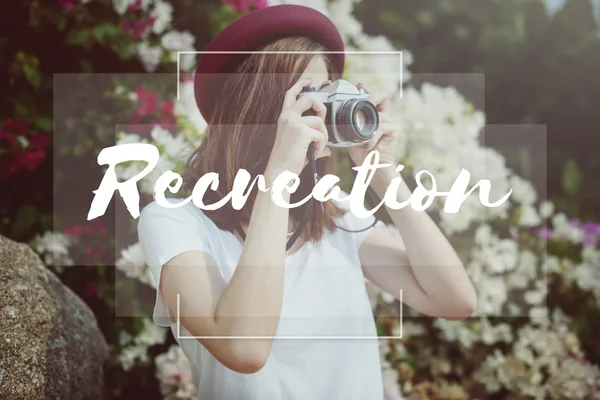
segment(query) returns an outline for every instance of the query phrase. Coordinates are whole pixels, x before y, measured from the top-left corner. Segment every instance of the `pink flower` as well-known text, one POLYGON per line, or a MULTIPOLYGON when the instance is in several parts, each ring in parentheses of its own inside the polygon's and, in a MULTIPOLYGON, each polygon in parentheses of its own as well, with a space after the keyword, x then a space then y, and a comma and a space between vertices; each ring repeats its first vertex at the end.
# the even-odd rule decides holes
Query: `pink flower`
POLYGON ((74 6, 74 0, 59 0, 59 1, 61 5, 64 10, 69 10, 73 8, 74 6))
POLYGON ((20 169, 24 169, 33 170, 36 168, 44 161, 46 154, 44 150, 36 149, 30 150, 19 150, 14 153, 13 158, 13 163, 11 166, 12 171, 14 172, 20 169))
POLYGON ((41 133, 36 133, 31 137, 29 142, 30 144, 30 149, 35 149, 42 150, 46 149, 47 146, 49 141, 48 136, 41 133))
POLYGON ((15 121, 11 119, 8 119, 5 123, 4 129, 5 131, 20 135, 26 134, 29 130, 30 126, 28 122, 24 121, 15 121))
POLYGON ((155 18, 147 18, 147 19, 133 23, 129 20, 125 20, 122 24, 122 28, 132 39, 137 40, 141 40, 145 35, 150 27, 154 24, 155 18))
POLYGON ((268 7, 267 0, 254 0, 254 6, 256 9, 260 9, 268 7))
POLYGON ((8 180, 11 176, 10 171, 10 162, 11 162, 9 158, 4 156, 0 156, 0 182, 4 182, 8 180))
POLYGON ((174 117, 174 107, 175 105, 173 101, 170 101, 166 100, 162 102, 161 107, 161 112, 162 116, 171 117, 175 118, 174 117))
POLYGON ((101 248, 96 246, 87 246, 85 250, 85 255, 91 259, 95 261, 99 260, 102 256, 104 252, 105 251, 101 248))
POLYGON ((510 227, 509 229, 509 233, 512 239, 514 240, 518 240, 520 236, 518 229, 514 227, 510 227))
POLYGON ((84 229, 85 234, 89 234, 98 233, 102 235, 106 235, 108 232, 105 226, 103 221, 99 219, 95 219, 89 223, 84 229))
POLYGON ((174 111, 174 106, 175 106, 174 102, 165 100, 161 104, 161 109, 160 107, 161 114, 160 118, 156 120, 152 121, 152 124, 161 126, 166 128, 168 126, 176 124, 176 117, 174 111))
POLYGON ((552 233, 550 229, 546 227, 539 229, 537 233, 538 237, 539 237, 545 240, 549 240, 551 236, 551 232, 552 233))
POLYGON ((135 3, 134 3, 130 5, 129 6, 127 10, 129 11, 133 11, 140 10, 142 5, 142 1, 140 0, 136 0, 135 3))
POLYGON ((181 73, 180 74, 180 82, 184 83, 186 82, 190 82, 194 80, 194 75, 190 73, 183 72, 181 73))
POLYGON ((137 87, 134 91, 137 95, 139 102, 139 107, 133 115, 139 117, 146 117, 152 115, 156 113, 158 109, 158 102, 156 93, 154 93, 142 87, 137 87))
POLYGON ((180 370, 173 370, 175 371, 171 372, 171 377, 175 380, 180 380, 183 374, 182 373, 180 370))
POLYGON ((75 237, 79 237, 84 233, 84 229, 82 225, 76 224, 70 224, 66 226, 65 227, 63 231, 64 231, 65 235, 75 237))
POLYGON ((96 295, 97 293, 97 284, 93 282, 87 282, 85 287, 83 291, 84 295, 88 297, 92 297, 96 295))
POLYGON ((0 131, 0 140, 3 140, 9 145, 7 146, 11 148, 15 146, 16 142, 16 136, 14 133, 1 130, 0 131))
POLYGON ((223 3, 230 5, 235 12, 246 12, 251 10, 249 9, 259 9, 267 7, 267 0, 222 0, 223 3))

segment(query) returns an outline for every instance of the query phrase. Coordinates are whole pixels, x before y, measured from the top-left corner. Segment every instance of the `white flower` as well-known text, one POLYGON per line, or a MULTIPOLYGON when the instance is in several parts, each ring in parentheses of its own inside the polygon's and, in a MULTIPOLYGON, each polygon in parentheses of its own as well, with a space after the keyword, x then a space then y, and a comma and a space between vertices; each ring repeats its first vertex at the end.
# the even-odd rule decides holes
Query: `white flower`
POLYGON ((583 240, 585 236, 585 232, 581 228, 571 225, 568 220, 565 214, 559 213, 554 215, 552 219, 552 227, 551 238, 557 240, 555 239, 560 239, 569 241, 573 243, 579 244, 583 240))
POLYGON ((177 166, 175 161, 165 154, 160 154, 158 162, 154 169, 140 180, 140 192, 150 195, 153 195, 154 186, 162 174, 168 171, 175 171, 177 166))
POLYGON ((544 201, 540 204, 539 211, 539 216, 545 219, 549 218, 554 212, 554 206, 552 202, 548 201, 544 201))
POLYGON ((494 344, 498 342, 502 342, 509 343, 512 339, 512 328, 510 325, 503 323, 496 325, 491 325, 488 320, 484 318, 481 322, 481 338, 482 342, 489 345, 494 344))
POLYGON ((52 267, 59 273, 63 271, 64 267, 73 265, 73 260, 70 258, 69 249, 74 243, 73 239, 60 232, 45 231, 42 235, 37 234, 30 244, 34 251, 40 255, 45 265, 52 267))
POLYGON ((180 98, 175 103, 174 111, 176 114, 186 118, 189 122, 193 124, 199 134, 206 130, 207 124, 199 110, 195 98, 194 89, 194 85, 193 81, 188 81, 180 83, 180 98))
POLYGON ((140 243, 132 245, 121 251, 121 258, 116 261, 116 267, 128 277, 138 279, 145 284, 155 287, 155 283, 146 264, 140 243))
POLYGON ((533 319, 542 318, 547 318, 548 316, 548 309, 545 307, 534 307, 530 309, 529 313, 529 317, 533 319))
POLYGON ((161 40, 161 44, 166 50, 170 50, 170 60, 176 63, 179 56, 179 68, 183 71, 188 71, 195 65, 196 55, 193 53, 187 54, 183 54, 179 52, 187 52, 194 51, 195 37, 188 32, 171 31, 162 36, 161 40))
POLYGON ((600 371, 597 366, 591 365, 587 363, 582 363, 574 359, 563 359, 546 384, 548 391, 554 399, 564 398, 567 399, 572 399, 595 398, 589 396, 597 396, 595 390, 595 386, 600 379, 600 371))
POLYGON ((546 298, 546 294, 547 294, 545 290, 533 290, 525 293, 525 301, 529 304, 533 305, 537 305, 542 304, 542 303, 546 298))
POLYGON ((120 164, 116 166, 115 170, 117 178, 121 181, 125 181, 135 176, 141 172, 145 167, 142 162, 132 162, 124 165, 120 164))
POLYGON ((149 347, 155 345, 160 344, 164 342, 166 337, 167 329, 156 324, 149 318, 144 318, 144 327, 142 331, 134 338, 134 343, 137 345, 141 345, 149 347))
POLYGON ((112 0, 114 9, 119 15, 123 15, 131 5, 135 4, 136 0, 112 0))
POLYGON ((187 51, 194 49, 195 37, 188 32, 170 31, 161 37, 161 44, 164 48, 168 50, 187 51))
POLYGON ((149 347, 159 344, 164 343, 166 337, 167 329, 157 325, 148 318, 144 318, 144 326, 141 332, 136 336, 132 338, 127 332, 120 332, 120 345, 125 344, 117 357, 123 369, 127 371, 134 367, 139 362, 148 362, 148 351, 149 347))
POLYGON ((191 154, 191 149, 188 143, 186 143, 185 138, 181 135, 173 135, 168 131, 159 126, 155 126, 151 132, 151 138, 164 148, 164 154, 173 160, 180 160, 187 159, 191 154))
POLYGON ((155 4, 153 9, 150 14, 151 17, 155 18, 154 23, 152 27, 152 32, 156 34, 161 34, 172 21, 172 16, 173 8, 171 4, 162 0, 158 0, 155 4))
POLYGON ((479 296, 478 305, 478 313, 481 312, 481 315, 498 315, 507 299, 507 286, 504 278, 500 277, 488 277, 488 278, 480 281, 478 291, 479 296))
POLYGON ((122 349, 117 358, 120 363, 123 370, 128 371, 134 367, 137 362, 143 362, 147 361, 147 348, 140 346, 130 346, 122 349))
POLYGON ((119 134, 118 139, 116 143, 116 145, 126 144, 139 143, 147 143, 147 139, 141 137, 137 134, 133 134, 123 132, 119 134))
POLYGON ((513 190, 511 196, 514 201, 521 204, 528 205, 532 205, 536 201, 537 195, 533 186, 531 183, 515 175, 510 177, 510 184, 513 190))
POLYGON ((147 72, 153 72, 156 68, 160 62, 163 52, 162 48, 158 47, 153 47, 149 46, 146 42, 141 42, 137 47, 137 53, 144 67, 147 72))
POLYGON ((577 266, 573 272, 573 277, 579 287, 584 290, 589 290, 595 288, 600 288, 600 268, 598 264, 581 263, 577 265, 577 266))
POLYGON ((191 365, 179 345, 172 345, 167 352, 159 355, 155 358, 156 370, 156 377, 159 382, 162 395, 165 400, 196 400, 197 390, 194 382, 191 365))
POLYGON ((141 0, 141 9, 145 11, 147 11, 148 10, 150 5, 155 2, 159 2, 161 0, 141 0))
POLYGON ((401 400, 402 396, 400 391, 400 387, 398 383, 398 370, 389 368, 384 368, 382 371, 384 392, 387 398, 393 400, 401 400))
POLYGON ((196 54, 180 54, 179 66, 181 71, 190 71, 196 64, 196 54))
POLYGON ((528 204, 523 204, 520 209, 519 221, 519 225, 525 227, 532 227, 537 226, 541 223, 541 219, 536 210, 532 205, 528 204))

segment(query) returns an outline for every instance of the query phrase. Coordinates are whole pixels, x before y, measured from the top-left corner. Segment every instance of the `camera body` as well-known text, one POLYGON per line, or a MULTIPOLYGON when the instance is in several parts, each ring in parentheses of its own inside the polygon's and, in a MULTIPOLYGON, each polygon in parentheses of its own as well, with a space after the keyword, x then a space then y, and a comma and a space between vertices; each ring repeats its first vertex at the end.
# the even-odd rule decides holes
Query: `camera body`
MULTIPOLYGON (((298 97, 311 93, 327 107, 327 113, 325 123, 329 136, 328 146, 335 147, 356 147, 362 145, 373 137, 379 126, 379 115, 375 106, 367 98, 367 93, 345 80, 329 81, 321 86, 318 90, 314 87, 310 86, 305 87, 298 97)), ((314 110, 309 110, 303 115, 316 115, 314 110)))

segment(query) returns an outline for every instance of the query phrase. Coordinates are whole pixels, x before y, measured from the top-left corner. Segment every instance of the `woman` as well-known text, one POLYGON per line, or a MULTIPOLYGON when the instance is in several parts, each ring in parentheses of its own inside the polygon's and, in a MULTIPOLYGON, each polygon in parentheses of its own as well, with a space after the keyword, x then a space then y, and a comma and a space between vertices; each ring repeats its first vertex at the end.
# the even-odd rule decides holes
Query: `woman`
MULTIPOLYGON (((171 327, 192 367, 200 399, 383 399, 378 342, 376 329, 363 278, 398 298, 402 289, 404 303, 427 315, 456 319, 468 317, 476 308, 476 294, 457 255, 427 214, 407 208, 388 211, 403 240, 390 234, 380 223, 367 229, 375 221, 356 218, 341 202, 330 201, 316 207, 298 241, 286 252, 286 242, 303 216, 305 206, 289 209, 275 205, 268 193, 253 189, 241 211, 235 210, 229 202, 216 211, 203 211, 188 202, 184 207, 168 209, 152 203, 143 210, 138 227, 140 242, 158 288, 154 317, 157 324, 171 327)), ((204 204, 216 203, 232 190, 233 180, 239 169, 245 169, 255 176, 262 173, 268 186, 285 170, 300 175, 300 186, 293 195, 283 195, 287 202, 295 202, 305 197, 315 185, 307 165, 308 146, 313 143, 319 176, 330 172, 331 156, 324 119, 327 108, 313 95, 298 96, 306 85, 319 86, 324 82, 341 77, 343 56, 319 52, 344 50, 338 31, 325 16, 308 8, 296 6, 276 6, 248 14, 229 27, 210 44, 210 50, 262 50, 256 53, 226 60, 204 56, 200 59, 197 74, 197 102, 209 125, 202 144, 190 160, 184 182, 192 186, 204 173, 217 172, 220 178, 219 188, 204 195, 204 204), (229 70, 236 72, 219 80, 212 72, 229 70), (305 116, 311 108, 316 115, 305 116)), ((347 150, 353 162, 359 166, 370 151, 378 151, 383 163, 395 163, 397 129, 385 111, 385 96, 371 95, 368 99, 378 107, 382 123, 376 135, 364 146, 347 150)), ((394 167, 377 170, 370 186, 380 198, 397 173, 394 167)), ((405 185, 397 192, 400 202, 411 195, 405 185)))

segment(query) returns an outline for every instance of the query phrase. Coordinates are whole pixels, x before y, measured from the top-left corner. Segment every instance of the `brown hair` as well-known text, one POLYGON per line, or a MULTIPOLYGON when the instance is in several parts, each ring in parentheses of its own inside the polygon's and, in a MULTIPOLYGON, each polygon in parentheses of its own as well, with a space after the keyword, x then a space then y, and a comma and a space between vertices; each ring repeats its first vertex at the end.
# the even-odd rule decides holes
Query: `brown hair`
MULTIPOLYGON (((240 169, 246 169, 253 179, 265 171, 275 139, 278 118, 286 91, 299 79, 314 55, 293 53, 264 54, 254 53, 247 57, 237 69, 236 73, 227 77, 222 92, 218 95, 214 113, 211 117, 200 146, 189 159, 184 174, 185 189, 191 191, 197 180, 205 174, 215 171, 219 176, 219 188, 215 191, 208 190, 204 197, 205 204, 214 204, 231 192, 235 176, 240 169)), ((342 210, 332 202, 325 202, 322 209, 318 203, 313 208, 314 213, 308 222, 302 236, 305 241, 320 242, 325 230, 332 231, 336 227, 334 218, 342 215, 342 210)), ((229 202, 218 210, 204 211, 220 229, 231 231, 239 224, 243 224, 249 221, 258 188, 256 186, 249 195, 246 203, 242 209, 236 211, 229 202)), ((265 46, 260 50, 272 52, 278 51, 317 52, 326 50, 322 45, 308 38, 300 37, 287 37, 265 46)), ((291 195, 291 203, 302 200, 312 192, 313 184, 310 168, 306 167, 300 175, 300 184, 297 191, 291 195)), ((319 177, 332 172, 335 160, 333 155, 316 161, 319 177)), ((290 210, 290 215, 298 222, 305 213, 306 204, 290 210)), ((324 57, 331 79, 336 79, 330 58, 324 57)))

